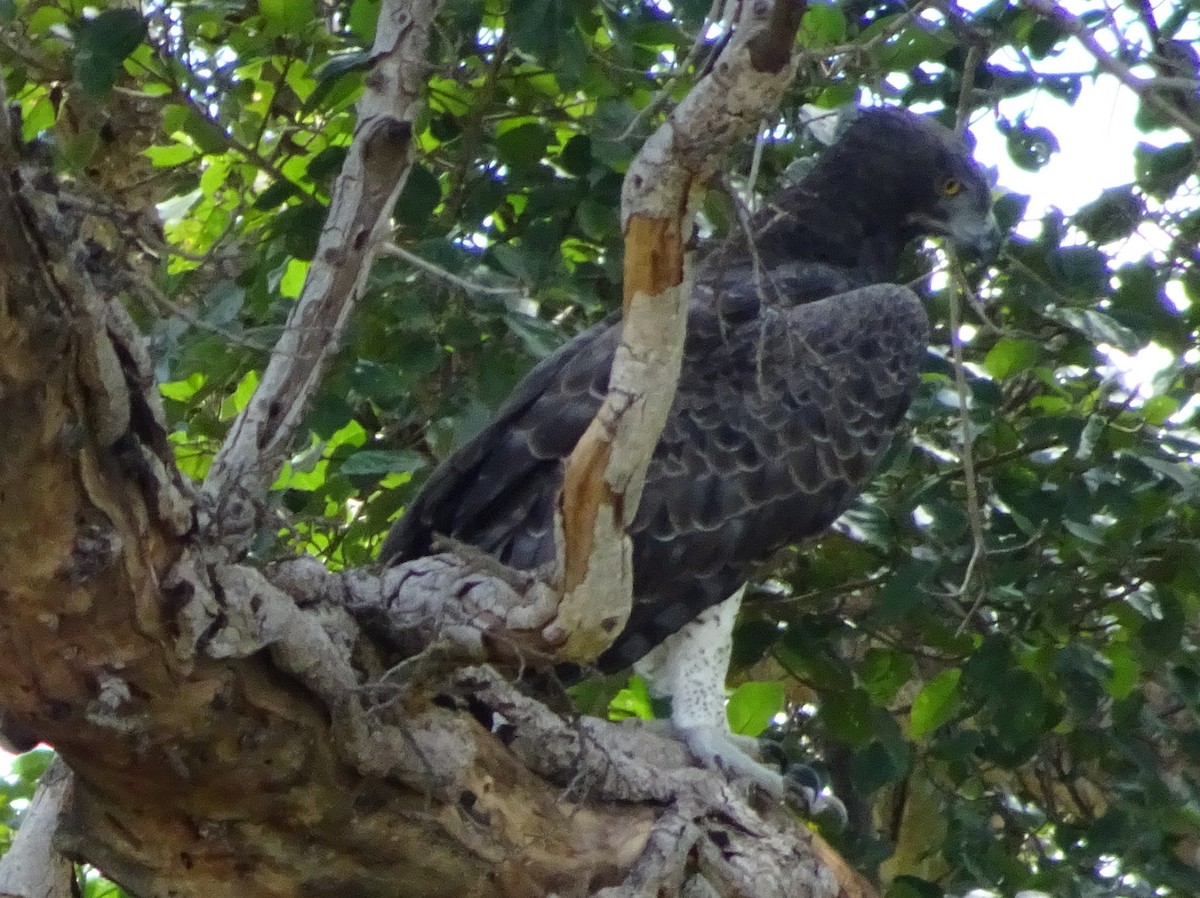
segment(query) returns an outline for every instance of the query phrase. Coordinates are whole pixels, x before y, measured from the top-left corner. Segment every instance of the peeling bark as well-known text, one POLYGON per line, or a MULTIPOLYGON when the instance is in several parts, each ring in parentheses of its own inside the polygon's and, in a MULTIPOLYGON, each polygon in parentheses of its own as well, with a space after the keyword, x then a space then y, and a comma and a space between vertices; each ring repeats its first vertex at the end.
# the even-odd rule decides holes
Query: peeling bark
POLYGON ((486 667, 462 667, 473 658, 519 663, 555 606, 549 588, 504 579, 453 556, 437 556, 376 575, 359 570, 334 574, 305 559, 262 571, 229 563, 220 547, 207 547, 176 515, 189 492, 177 476, 153 447, 163 444, 144 357, 122 343, 124 327, 103 324, 120 306, 103 304, 85 281, 65 285, 56 275, 77 244, 54 214, 55 201, 19 178, 0 181, 0 211, 19 224, 0 235, 0 332, 3 336, 0 435, 0 695, 6 730, 51 741, 76 774, 57 843, 71 858, 90 861, 138 896, 394 895, 399 882, 410 895, 644 894, 709 884, 720 894, 833 895, 827 872, 814 858, 810 835, 776 807, 753 808, 717 774, 693 768, 681 745, 647 728, 594 720, 566 721, 486 667), (83 408, 133 407, 147 403, 111 445, 97 442, 83 408), (121 377, 86 380, 77 369, 109 354, 118 359, 121 377), (64 348, 51 359, 31 347, 49 334, 64 348), (37 234, 56 232, 55 251, 37 234), (88 347, 107 341, 108 354, 88 347))

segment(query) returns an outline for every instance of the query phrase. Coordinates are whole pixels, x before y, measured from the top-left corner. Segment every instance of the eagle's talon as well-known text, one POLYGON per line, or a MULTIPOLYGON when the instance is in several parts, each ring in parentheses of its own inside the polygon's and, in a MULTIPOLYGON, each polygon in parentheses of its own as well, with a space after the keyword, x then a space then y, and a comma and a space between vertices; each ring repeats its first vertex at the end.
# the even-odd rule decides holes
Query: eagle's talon
POLYGON ((843 802, 824 785, 816 771, 810 765, 794 764, 789 766, 783 776, 786 803, 795 811, 824 829, 834 832, 843 832, 848 826, 848 813, 843 802))
POLYGON ((790 763, 784 750, 780 743, 774 739, 760 737, 757 741, 757 754, 763 764, 767 764, 776 768, 782 773, 786 771, 790 763))
POLYGON ((846 806, 836 795, 831 793, 818 796, 818 800, 809 819, 818 825, 820 829, 833 833, 840 833, 845 832, 849 825, 849 818, 846 806))
POLYGON ((805 764, 791 764, 782 775, 759 760, 759 754, 767 743, 731 733, 722 726, 677 726, 676 731, 695 759, 705 766, 719 771, 733 783, 751 783, 827 832, 843 832, 848 825, 848 814, 843 802, 824 785, 817 771, 805 764))
POLYGON ((820 792, 823 786, 822 780, 816 770, 807 764, 795 763, 785 766, 784 775, 789 783, 793 783, 814 793, 820 792))
POLYGON ((747 781, 761 788, 776 799, 784 799, 784 782, 782 776, 758 761, 753 753, 754 741, 731 733, 722 726, 677 726, 676 730, 694 758, 705 766, 719 771, 730 781, 747 781))

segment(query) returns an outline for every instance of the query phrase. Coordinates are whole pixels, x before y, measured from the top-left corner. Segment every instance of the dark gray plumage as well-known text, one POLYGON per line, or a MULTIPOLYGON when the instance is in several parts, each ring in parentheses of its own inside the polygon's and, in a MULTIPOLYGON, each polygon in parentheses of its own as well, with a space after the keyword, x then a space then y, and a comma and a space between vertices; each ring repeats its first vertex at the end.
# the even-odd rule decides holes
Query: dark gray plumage
MULTIPOLYGON (((626 667, 708 607, 727 598, 773 551, 828 528, 866 483, 909 404, 928 339, 926 314, 914 293, 893 283, 903 247, 920 234, 945 234, 958 243, 985 252, 998 242, 986 181, 961 138, 932 121, 899 109, 864 110, 801 182, 782 191, 752 219, 753 249, 738 235, 710 250, 697 271, 678 392, 651 464, 631 535, 634 554, 634 607, 627 627, 598 663, 605 671, 626 667)), ((438 468, 389 535, 380 557, 390 565, 428 553, 435 532, 479 546, 513 567, 529 569, 554 559, 552 521, 564 460, 592 419, 605 393, 620 325, 598 325, 580 335, 530 371, 490 425, 438 468)))

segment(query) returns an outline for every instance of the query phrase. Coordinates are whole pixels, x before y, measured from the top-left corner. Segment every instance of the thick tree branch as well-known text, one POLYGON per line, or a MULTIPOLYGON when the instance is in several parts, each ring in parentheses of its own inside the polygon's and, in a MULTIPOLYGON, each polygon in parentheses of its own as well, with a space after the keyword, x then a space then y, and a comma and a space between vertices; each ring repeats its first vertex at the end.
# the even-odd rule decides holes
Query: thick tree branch
POLYGON ((391 213, 410 169, 413 122, 423 103, 428 38, 440 0, 387 1, 381 9, 372 56, 373 64, 357 107, 358 122, 347 160, 335 186, 329 212, 307 280, 251 401, 235 422, 213 464, 204 487, 213 519, 221 533, 245 540, 252 531, 257 509, 340 342, 345 326, 363 290, 380 241, 388 234, 391 213))
POLYGON ((645 474, 673 397, 680 367, 691 284, 690 265, 683 245, 691 233, 696 196, 730 149, 752 136, 762 118, 774 110, 796 71, 792 48, 804 3, 797 0, 744 3, 732 37, 710 69, 644 145, 625 176, 621 212, 625 230, 625 272, 622 340, 615 357, 607 398, 567 463, 560 506, 561 547, 560 557, 564 594, 557 619, 547 632, 548 642, 563 642, 562 657, 587 661, 597 657, 621 631, 631 610, 632 560, 625 530, 636 513, 645 474))

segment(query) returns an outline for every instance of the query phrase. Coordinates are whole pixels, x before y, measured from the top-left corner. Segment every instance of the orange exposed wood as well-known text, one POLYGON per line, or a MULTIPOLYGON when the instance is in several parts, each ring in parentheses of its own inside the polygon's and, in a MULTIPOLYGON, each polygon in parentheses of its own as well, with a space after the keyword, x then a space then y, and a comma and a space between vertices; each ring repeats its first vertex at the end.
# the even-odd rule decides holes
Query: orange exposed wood
MULTIPOLYGON (((612 507, 614 525, 620 529, 623 519, 623 497, 615 493, 605 479, 612 450, 612 431, 597 420, 592 422, 566 463, 561 504, 564 532, 564 590, 568 592, 581 584, 586 576, 594 542, 597 517, 602 506, 612 507)), ((623 312, 628 315, 633 297, 639 293, 656 296, 683 282, 683 250, 678 219, 635 215, 629 220, 625 237, 624 291, 623 312)), ((619 530, 615 538, 623 538, 619 530)))
POLYGON ((578 587, 584 580, 593 543, 597 514, 602 505, 616 507, 617 497, 605 482, 604 475, 612 450, 611 437, 598 422, 593 421, 571 455, 565 468, 562 501, 562 512, 564 532, 564 590, 569 591, 578 587))
POLYGON ((659 218, 635 214, 630 219, 626 230, 623 296, 623 312, 627 315, 633 298, 638 292, 656 296, 683 282, 683 251, 679 218, 659 218))

